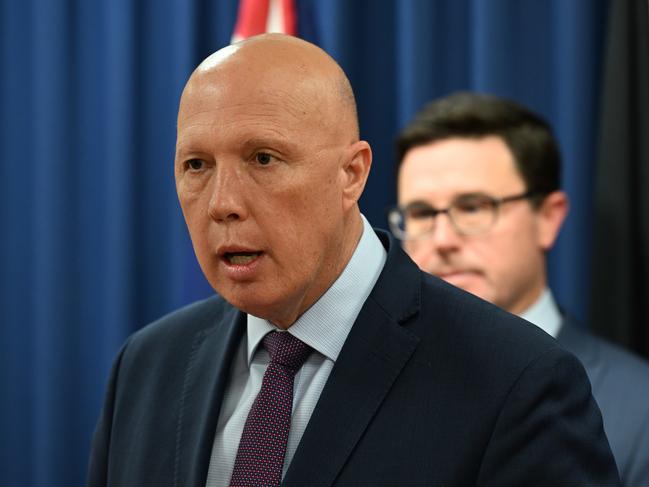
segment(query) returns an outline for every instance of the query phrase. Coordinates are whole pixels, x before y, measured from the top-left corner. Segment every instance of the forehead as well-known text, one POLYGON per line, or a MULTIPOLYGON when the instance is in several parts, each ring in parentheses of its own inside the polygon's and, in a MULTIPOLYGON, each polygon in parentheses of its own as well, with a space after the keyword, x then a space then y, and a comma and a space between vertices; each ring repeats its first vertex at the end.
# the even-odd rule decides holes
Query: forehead
POLYGON ((496 196, 500 196, 524 189, 525 185, 515 166, 512 154, 502 139, 496 135, 477 139, 471 138, 451 138, 416 147, 407 152, 399 171, 399 197, 400 201, 422 198, 428 199, 435 198, 448 199, 463 193, 483 192, 496 196))
POLYGON ((239 114, 243 116, 260 116, 264 117, 281 114, 293 119, 302 118, 313 110, 309 105, 313 105, 312 97, 304 96, 298 86, 257 79, 238 72, 226 72, 221 75, 210 73, 203 75, 198 75, 196 79, 191 81, 183 94, 179 110, 178 119, 179 126, 189 123, 194 119, 209 118, 220 119, 228 119, 239 114))
POLYGON ((269 86, 252 86, 245 81, 239 84, 239 89, 235 89, 229 79, 222 82, 202 82, 195 85, 183 95, 178 117, 178 149, 182 150, 188 146, 192 149, 207 149, 207 147, 195 147, 244 138, 262 137, 276 139, 295 139, 296 132, 307 130, 313 125, 313 117, 307 104, 301 97, 282 88, 273 89, 269 86))
MULTIPOLYGON (((221 69, 210 72, 198 72, 193 75, 184 92, 180 104, 178 118, 178 141, 190 135, 202 135, 210 131, 218 131, 222 136, 224 130, 241 129, 256 129, 279 132, 294 131, 314 131, 328 121, 326 107, 332 104, 326 100, 325 92, 316 77, 271 67, 254 65, 234 60, 228 63, 221 69)), ((324 135, 320 129, 320 138, 324 135)))

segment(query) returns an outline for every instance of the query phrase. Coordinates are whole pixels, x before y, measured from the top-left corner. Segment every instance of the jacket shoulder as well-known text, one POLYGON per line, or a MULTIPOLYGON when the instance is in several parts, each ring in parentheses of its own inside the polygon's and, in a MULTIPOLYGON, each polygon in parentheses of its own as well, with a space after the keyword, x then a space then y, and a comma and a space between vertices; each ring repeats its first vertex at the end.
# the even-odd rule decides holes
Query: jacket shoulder
POLYGON ((466 350, 467 356, 463 358, 473 363, 477 358, 485 365, 494 362, 501 366, 503 360, 518 362, 522 366, 551 350, 563 350, 556 340, 535 325, 469 293, 448 284, 440 279, 425 274, 422 278, 422 301, 421 305, 422 325, 419 332, 429 336, 436 341, 442 340, 456 343, 455 351, 466 350), (426 322, 434 319, 435 327, 427 327, 426 322))
POLYGON ((622 388, 632 387, 639 394, 644 390, 649 405, 649 362, 623 348, 581 329, 568 318, 564 323, 558 338, 560 344, 573 353, 581 360, 588 372, 592 374, 591 380, 596 383, 602 379, 611 384, 616 384, 622 388))
POLYGON ((189 304, 162 317, 140 329, 128 338, 123 348, 124 353, 123 362, 128 363, 134 359, 155 363, 160 363, 167 360, 173 361, 185 351, 192 348, 195 340, 199 340, 222 327, 235 322, 236 317, 239 312, 220 296, 216 295, 206 299, 189 304))
POLYGON ((208 298, 194 302, 171 312, 148 324, 133 334, 131 340, 136 342, 172 338, 180 338, 185 335, 191 335, 211 327, 219 320, 235 309, 220 296, 215 295, 208 298))

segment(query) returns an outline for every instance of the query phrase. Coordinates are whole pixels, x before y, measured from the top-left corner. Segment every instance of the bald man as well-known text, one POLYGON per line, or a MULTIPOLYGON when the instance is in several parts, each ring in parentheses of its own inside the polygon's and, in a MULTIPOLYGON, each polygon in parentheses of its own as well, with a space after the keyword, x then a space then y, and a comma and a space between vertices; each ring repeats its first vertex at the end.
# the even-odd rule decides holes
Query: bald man
POLYGON ((338 65, 323 51, 307 42, 281 35, 263 35, 228 47, 207 58, 190 76, 179 107, 175 169, 178 196, 200 266, 217 295, 159 319, 130 337, 117 356, 91 451, 89 486, 194 486, 465 485, 617 485, 617 474, 585 373, 579 362, 540 330, 495 307, 420 271, 388 234, 371 228, 357 206, 371 167, 371 147, 359 135, 354 99, 349 82, 338 65))

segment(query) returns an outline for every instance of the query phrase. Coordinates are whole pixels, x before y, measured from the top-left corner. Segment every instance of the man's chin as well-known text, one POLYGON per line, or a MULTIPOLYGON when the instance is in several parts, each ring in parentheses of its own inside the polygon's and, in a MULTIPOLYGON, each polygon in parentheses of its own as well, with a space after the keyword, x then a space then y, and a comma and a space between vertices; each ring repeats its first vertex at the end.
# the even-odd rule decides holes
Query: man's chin
POLYGON ((250 284, 247 290, 245 285, 234 286, 224 289, 219 294, 234 307, 243 312, 268 321, 281 328, 285 328, 292 323, 291 318, 285 311, 288 307, 279 303, 283 303, 279 296, 269 295, 265 295, 250 284))
POLYGON ((481 276, 477 272, 467 271, 459 271, 441 275, 440 277, 450 284, 461 288, 470 292, 480 284, 482 280, 481 276))

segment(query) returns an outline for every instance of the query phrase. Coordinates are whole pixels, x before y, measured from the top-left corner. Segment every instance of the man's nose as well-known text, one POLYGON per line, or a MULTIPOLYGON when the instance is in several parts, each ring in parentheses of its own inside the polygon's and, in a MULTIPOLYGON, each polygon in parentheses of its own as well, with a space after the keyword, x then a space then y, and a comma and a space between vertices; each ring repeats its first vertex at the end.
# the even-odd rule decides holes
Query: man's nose
POLYGON ((441 252, 454 250, 460 246, 462 238, 458 233, 448 213, 439 213, 435 218, 434 227, 431 234, 431 240, 437 249, 437 250, 441 252))
POLYGON ((211 218, 218 223, 222 223, 242 220, 247 217, 247 212, 245 202, 246 189, 243 183, 243 176, 238 168, 234 164, 228 163, 218 163, 214 169, 208 213, 211 218))

